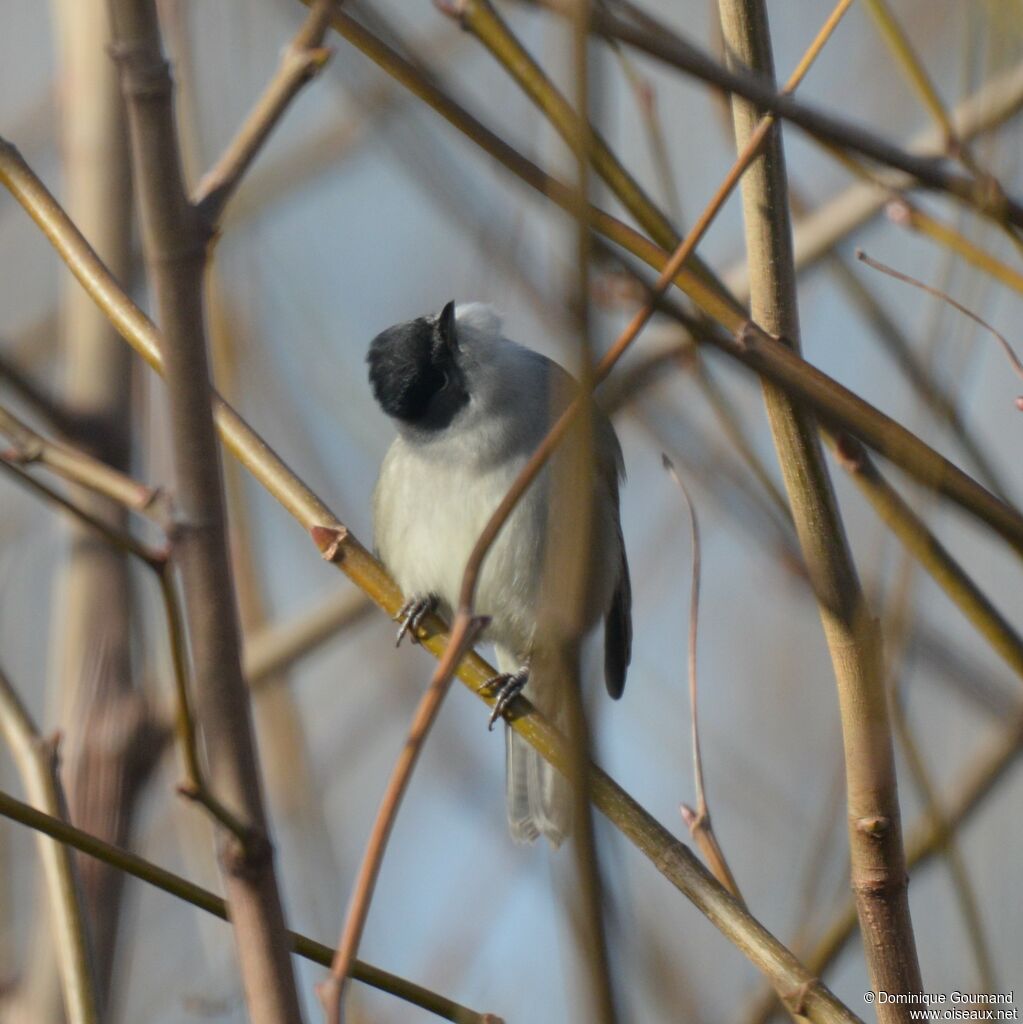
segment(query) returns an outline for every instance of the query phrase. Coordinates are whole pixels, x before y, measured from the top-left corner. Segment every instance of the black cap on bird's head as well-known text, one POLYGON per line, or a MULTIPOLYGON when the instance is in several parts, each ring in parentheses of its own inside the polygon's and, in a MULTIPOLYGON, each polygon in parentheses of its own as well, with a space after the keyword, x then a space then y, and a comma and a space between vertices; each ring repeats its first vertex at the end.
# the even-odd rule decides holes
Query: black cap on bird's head
POLYGON ((455 305, 452 300, 437 317, 422 317, 386 328, 372 340, 368 353, 369 377, 374 395, 384 412, 403 423, 429 431, 442 429, 450 424, 456 414, 468 401, 465 378, 458 361, 459 350, 455 319, 455 305))

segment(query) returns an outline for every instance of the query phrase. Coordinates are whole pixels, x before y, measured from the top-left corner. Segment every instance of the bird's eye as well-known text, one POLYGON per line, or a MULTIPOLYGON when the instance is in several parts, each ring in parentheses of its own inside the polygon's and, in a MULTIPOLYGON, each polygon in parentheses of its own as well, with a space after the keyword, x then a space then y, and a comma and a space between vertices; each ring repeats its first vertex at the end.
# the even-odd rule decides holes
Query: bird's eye
POLYGON ((442 371, 442 377, 441 390, 447 390, 449 386, 450 382, 450 377, 448 371, 442 371))

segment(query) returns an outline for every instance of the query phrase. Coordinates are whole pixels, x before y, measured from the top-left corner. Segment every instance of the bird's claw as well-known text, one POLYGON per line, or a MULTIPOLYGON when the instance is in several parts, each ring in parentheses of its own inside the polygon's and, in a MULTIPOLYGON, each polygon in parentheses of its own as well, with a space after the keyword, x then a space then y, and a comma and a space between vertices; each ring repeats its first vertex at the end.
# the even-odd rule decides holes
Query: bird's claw
POLYGON ((438 601, 436 594, 423 595, 410 597, 399 610, 393 621, 401 623, 396 635, 395 647, 399 646, 407 634, 412 643, 419 643, 417 632, 424 618, 436 610, 438 601))
POLYGON ((497 720, 501 718, 513 700, 521 693, 529 678, 529 667, 524 667, 513 673, 505 673, 492 677, 479 687, 479 692, 488 693, 496 698, 488 722, 488 731, 492 730, 497 720))

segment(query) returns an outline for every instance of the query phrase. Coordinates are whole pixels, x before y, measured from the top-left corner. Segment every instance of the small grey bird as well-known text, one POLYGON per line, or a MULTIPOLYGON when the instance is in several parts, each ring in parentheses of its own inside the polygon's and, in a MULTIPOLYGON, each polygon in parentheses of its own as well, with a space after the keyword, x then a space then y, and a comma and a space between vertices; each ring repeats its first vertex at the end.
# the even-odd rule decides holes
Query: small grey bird
MULTIPOLYGON (((449 618, 456 607, 466 561, 485 524, 534 450, 578 390, 575 380, 553 361, 502 336, 499 316, 487 305, 448 303, 439 315, 414 319, 386 329, 373 340, 368 351, 369 379, 376 399, 399 433, 385 456, 372 500, 376 550, 407 598, 397 642, 433 608, 449 618)), ((491 617, 485 636, 497 649, 499 700, 490 724, 520 689, 553 721, 564 725, 557 681, 528 677, 544 574, 546 545, 558 544, 557 531, 572 528, 548 514, 552 471, 549 465, 521 500, 490 549, 478 581, 475 612, 491 617)), ((595 459, 587 626, 605 619, 605 683, 613 699, 621 696, 631 653, 631 587, 619 517, 619 480, 623 474, 622 451, 609 419, 598 410, 594 429, 595 459)), ((511 834, 519 841, 533 840, 542 833, 557 847, 570 829, 571 795, 564 778, 510 728, 506 732, 507 802, 511 834)))

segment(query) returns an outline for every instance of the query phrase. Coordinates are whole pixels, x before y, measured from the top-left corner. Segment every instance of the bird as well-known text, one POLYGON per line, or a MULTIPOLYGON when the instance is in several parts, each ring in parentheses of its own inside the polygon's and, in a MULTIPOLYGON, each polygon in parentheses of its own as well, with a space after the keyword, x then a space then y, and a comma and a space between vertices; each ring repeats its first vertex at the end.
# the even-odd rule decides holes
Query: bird
MULTIPOLYGON (((367 355, 369 383, 376 401, 398 431, 383 460, 371 502, 375 551, 407 599, 399 614, 398 642, 415 633, 426 613, 435 611, 449 619, 456 609, 465 565, 484 526, 548 430, 580 389, 572 376, 551 359, 504 336, 500 315, 489 304, 449 302, 437 313, 388 326, 371 341, 367 355)), ((494 645, 499 675, 491 682, 497 699, 490 726, 520 691, 557 725, 565 726, 565 705, 558 681, 531 672, 548 548, 559 542, 558 527, 549 511, 553 468, 549 463, 515 508, 490 549, 478 577, 474 612, 490 621, 482 638, 494 645)), ((604 676, 608 694, 617 700, 623 691, 632 648, 631 585, 620 519, 619 486, 625 475, 621 446, 607 415, 595 407, 592 433, 594 457, 586 629, 604 620, 604 676)), ((556 849, 571 831, 572 794, 567 781, 518 734, 506 727, 506 797, 510 835, 521 843, 544 836, 556 849)))

